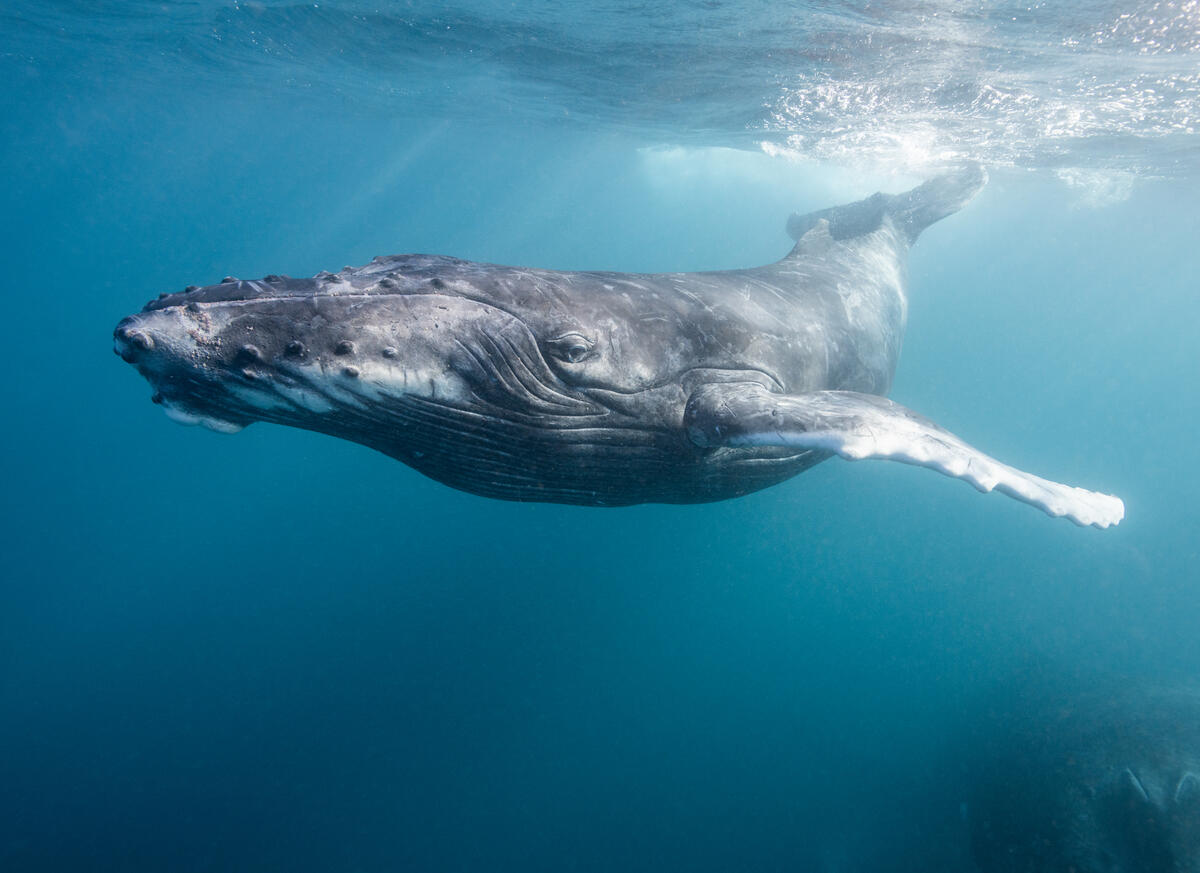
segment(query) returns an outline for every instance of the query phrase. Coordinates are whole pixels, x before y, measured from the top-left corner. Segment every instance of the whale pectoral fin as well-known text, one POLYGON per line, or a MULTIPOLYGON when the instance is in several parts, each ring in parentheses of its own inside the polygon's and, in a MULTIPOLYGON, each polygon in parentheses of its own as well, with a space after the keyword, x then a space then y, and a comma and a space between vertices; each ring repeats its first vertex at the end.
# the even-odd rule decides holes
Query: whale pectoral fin
POLYGON ((823 391, 800 395, 779 395, 754 382, 704 385, 691 394, 684 416, 690 439, 698 446, 793 446, 831 453, 850 460, 876 458, 922 466, 968 482, 982 492, 996 490, 1055 516, 1064 516, 1079 525, 1105 528, 1122 520, 1125 507, 1119 498, 1045 480, 1008 466, 975 449, 938 425, 883 397, 844 391, 823 391))

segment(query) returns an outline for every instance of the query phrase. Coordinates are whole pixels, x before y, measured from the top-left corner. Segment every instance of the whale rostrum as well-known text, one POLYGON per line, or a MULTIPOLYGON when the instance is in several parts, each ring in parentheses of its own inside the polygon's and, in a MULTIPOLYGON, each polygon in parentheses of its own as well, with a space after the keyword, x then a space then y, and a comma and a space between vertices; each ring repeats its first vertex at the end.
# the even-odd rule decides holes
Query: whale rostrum
POLYGON ((645 274, 510 267, 418 254, 376 258, 369 264, 301 279, 272 275, 164 294, 118 324, 115 350, 152 384, 155 398, 173 419, 231 432, 259 420, 309 429, 370 446, 454 488, 502 499, 612 506, 646 502, 693 503, 736 497, 778 483, 830 457, 887 459, 923 466, 966 481, 982 491, 996 490, 1081 525, 1108 527, 1124 517, 1120 499, 1037 478, 994 460, 930 421, 887 399, 900 352, 907 312, 905 265, 908 248, 927 225, 960 209, 985 183, 983 168, 974 166, 936 178, 901 195, 881 195, 790 219, 795 248, 779 262, 745 270, 645 274))

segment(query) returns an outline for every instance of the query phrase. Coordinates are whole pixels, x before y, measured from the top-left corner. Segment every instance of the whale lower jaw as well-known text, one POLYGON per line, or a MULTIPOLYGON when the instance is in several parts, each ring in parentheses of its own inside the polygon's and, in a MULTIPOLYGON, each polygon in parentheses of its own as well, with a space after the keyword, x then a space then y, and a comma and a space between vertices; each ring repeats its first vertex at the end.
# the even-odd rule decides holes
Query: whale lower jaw
POLYGON ((186 410, 182 406, 164 401, 160 401, 163 411, 172 421, 187 426, 201 426, 218 433, 233 434, 242 431, 247 425, 224 419, 211 415, 197 413, 186 410))

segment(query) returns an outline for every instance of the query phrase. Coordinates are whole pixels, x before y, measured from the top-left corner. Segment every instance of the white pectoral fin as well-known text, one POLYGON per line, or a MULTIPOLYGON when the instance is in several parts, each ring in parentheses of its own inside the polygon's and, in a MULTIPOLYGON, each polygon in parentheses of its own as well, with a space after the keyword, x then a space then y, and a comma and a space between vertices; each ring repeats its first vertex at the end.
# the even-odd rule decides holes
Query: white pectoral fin
POLYGON ((968 482, 982 492, 995 490, 1045 511, 1048 515, 1065 517, 1077 524, 1104 528, 1117 523, 1124 517, 1124 505, 1120 498, 1042 479, 1004 464, 970 446, 945 429, 886 398, 853 392, 825 391, 801 395, 777 395, 753 383, 704 386, 695 393, 688 404, 687 423, 692 441, 699 445, 736 447, 780 445, 828 452, 850 460, 885 459, 925 467, 968 482))

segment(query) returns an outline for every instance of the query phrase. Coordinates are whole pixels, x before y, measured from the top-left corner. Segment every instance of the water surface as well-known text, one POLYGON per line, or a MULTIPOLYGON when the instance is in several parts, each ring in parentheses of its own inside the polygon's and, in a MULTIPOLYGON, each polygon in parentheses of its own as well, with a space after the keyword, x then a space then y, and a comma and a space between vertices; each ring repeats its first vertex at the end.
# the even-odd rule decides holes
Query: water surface
POLYGON ((1178 3, 658 3, 194 3, 9 3, 2 12, 0 160, 8 366, 3 384, 4 578, 0 608, 0 868, 16 870, 967 870, 959 742, 996 687, 1117 677, 1168 682, 1197 675, 1197 356, 1200 6, 1178 3), (684 270, 753 266, 784 255, 786 215, 902 187, 965 157, 988 164, 993 182, 967 210, 929 230, 912 253, 910 330, 892 396, 1022 469, 1123 496, 1129 518, 1113 531, 1084 530, 912 467, 833 462, 744 500, 701 506, 601 510, 495 502, 456 493, 359 446, 261 424, 233 437, 176 426, 148 401, 149 388, 111 353, 111 326, 156 294, 233 275, 304 274, 410 250, 565 269, 684 270))

